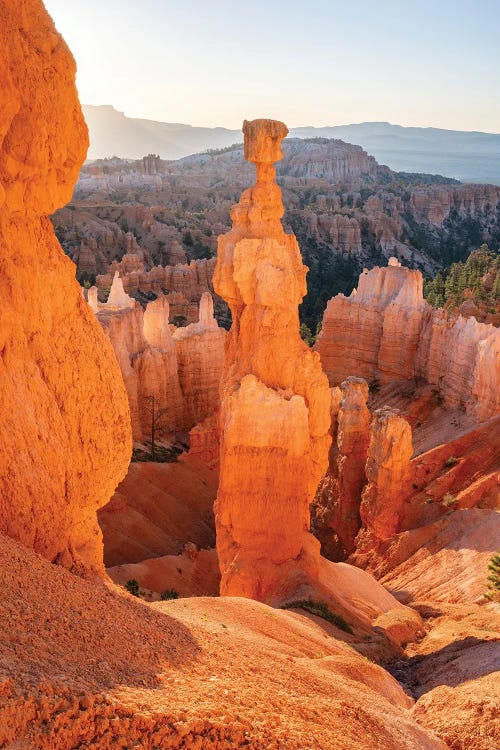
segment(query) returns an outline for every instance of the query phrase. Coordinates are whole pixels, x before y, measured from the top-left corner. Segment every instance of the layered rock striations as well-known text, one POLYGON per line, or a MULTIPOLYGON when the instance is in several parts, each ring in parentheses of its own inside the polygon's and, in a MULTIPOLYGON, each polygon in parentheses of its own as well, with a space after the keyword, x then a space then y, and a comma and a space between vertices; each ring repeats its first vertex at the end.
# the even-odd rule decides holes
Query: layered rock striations
POLYGON ((387 406, 375 411, 371 429, 371 434, 366 463, 366 472, 367 484, 363 490, 360 511, 363 528, 374 534, 377 539, 386 539, 399 531, 402 515, 403 501, 408 492, 410 469, 410 460, 413 452, 411 428, 407 421, 395 410, 387 406))
POLYGON ((175 329, 173 334, 180 385, 183 395, 184 408, 190 427, 201 422, 212 415, 218 407, 220 384, 224 361, 224 349, 226 337, 226 331, 218 325, 214 317, 214 309, 212 295, 206 291, 201 297, 199 309, 199 322, 175 329))
POLYGON ((329 560, 344 560, 355 550, 355 539, 361 525, 360 511, 361 493, 367 481, 365 467, 370 436, 370 427, 371 415, 367 406, 368 384, 361 378, 349 377, 343 382, 341 388, 332 388, 332 421, 331 425, 332 445, 330 452, 328 471, 322 479, 311 510, 312 527, 322 546, 322 552, 329 560))
POLYGON ((309 140, 304 142, 296 139, 288 139, 284 149, 285 157, 278 170, 279 174, 296 178, 315 179, 321 179, 331 182, 350 182, 362 180, 374 181, 391 172, 387 167, 381 167, 374 158, 365 152, 360 146, 349 144, 337 139, 318 138, 309 140))
MULTIPOLYGON (((214 413, 218 406, 220 377, 222 372, 226 332, 218 326, 213 316, 212 296, 206 292, 200 300, 199 322, 171 331, 169 324, 169 297, 163 295, 148 304, 144 310, 124 292, 121 280, 116 273, 107 304, 97 303, 95 309, 99 320, 112 344, 129 397, 133 435, 136 440, 150 440, 153 418, 158 435, 188 430, 214 413)), ((89 295, 89 303, 94 304, 95 293, 89 295)))
POLYGON ((416 221, 422 222, 441 227, 444 221, 449 218, 452 213, 462 217, 481 218, 488 212, 495 211, 500 204, 500 188, 493 185, 464 184, 466 185, 438 185, 413 188, 410 195, 410 207, 416 221))
POLYGON ((343 558, 354 551, 354 541, 361 524, 360 515, 360 504, 361 492, 366 482, 365 467, 370 436, 370 424, 371 416, 367 406, 368 388, 367 382, 359 378, 349 377, 342 384, 342 396, 338 417, 338 429, 336 438, 338 449, 337 461, 338 489, 338 499, 332 523, 340 542, 343 558))
POLYGON ((2 299, 0 317, 0 530, 51 560, 79 572, 103 572, 101 536, 95 511, 106 503, 127 468, 131 447, 130 420, 126 394, 112 350, 81 294, 71 261, 64 256, 47 215, 68 201, 86 152, 88 140, 74 82, 76 64, 41 3, 5 0, 0 10, 0 86, 3 92, 0 119, 0 292, 2 299))
POLYGON ((322 328, 315 348, 320 354, 323 366, 332 385, 339 383, 350 374, 385 383, 394 380, 421 377, 438 389, 446 404, 453 407, 462 407, 475 419, 483 421, 500 412, 500 331, 493 326, 477 322, 474 317, 449 319, 442 311, 435 311, 423 298, 421 272, 402 267, 396 260, 391 260, 388 267, 362 271, 358 287, 348 298, 340 294, 330 300, 324 315, 322 328))
POLYGON ((327 467, 330 393, 318 356, 307 348, 299 336, 298 305, 306 291, 304 268, 295 236, 285 234, 280 221, 283 214, 280 190, 276 184, 273 163, 282 158, 280 143, 288 131, 282 123, 265 120, 244 123, 245 157, 256 164, 256 186, 245 191, 232 211, 233 230, 219 238, 218 261, 214 278, 215 291, 230 305, 233 323, 228 340, 221 394, 221 458, 220 481, 216 504, 217 549, 222 576, 221 593, 269 600, 306 574, 317 574, 320 547, 309 532, 309 506, 319 481, 327 467))

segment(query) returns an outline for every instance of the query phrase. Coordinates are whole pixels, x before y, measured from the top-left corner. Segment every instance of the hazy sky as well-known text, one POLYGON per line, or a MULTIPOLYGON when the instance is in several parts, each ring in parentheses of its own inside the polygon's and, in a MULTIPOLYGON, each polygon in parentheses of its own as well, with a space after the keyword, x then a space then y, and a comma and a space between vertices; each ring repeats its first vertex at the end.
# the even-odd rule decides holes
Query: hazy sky
POLYGON ((78 64, 78 85, 82 102, 92 104, 111 104, 129 116, 200 125, 239 128, 243 119, 266 116, 284 120, 289 126, 346 124, 354 122, 384 120, 400 124, 500 132, 500 0, 281 0, 45 0, 46 6, 71 47, 78 64))

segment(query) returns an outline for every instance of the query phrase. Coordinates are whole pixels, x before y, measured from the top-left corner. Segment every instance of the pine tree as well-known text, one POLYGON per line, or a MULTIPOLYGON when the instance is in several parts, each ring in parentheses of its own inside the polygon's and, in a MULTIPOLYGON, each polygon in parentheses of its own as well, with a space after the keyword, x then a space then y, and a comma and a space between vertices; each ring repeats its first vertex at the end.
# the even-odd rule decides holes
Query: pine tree
POLYGON ((488 566, 490 573, 487 578, 488 582, 487 592, 485 593, 485 597, 491 601, 500 601, 500 551, 492 557, 488 566))

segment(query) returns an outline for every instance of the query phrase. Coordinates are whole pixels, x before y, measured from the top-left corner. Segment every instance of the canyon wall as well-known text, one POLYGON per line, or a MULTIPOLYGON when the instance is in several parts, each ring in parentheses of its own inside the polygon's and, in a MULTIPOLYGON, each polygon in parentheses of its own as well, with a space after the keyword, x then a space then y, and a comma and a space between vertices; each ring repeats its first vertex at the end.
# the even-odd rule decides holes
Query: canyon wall
POLYGON ((319 138, 304 142, 294 139, 288 139, 283 148, 284 154, 283 162, 278 166, 278 174, 281 176, 308 179, 320 179, 337 183, 358 181, 362 178, 375 181, 383 175, 391 173, 387 167, 381 167, 377 162, 374 157, 366 153, 360 146, 347 143, 337 139, 319 138))
POLYGON ((421 273, 402 266, 392 258, 388 267, 362 271, 357 289, 348 298, 340 294, 330 300, 324 315, 322 328, 315 346, 331 384, 341 383, 349 374, 384 383, 399 379, 423 378, 437 388, 448 406, 464 408, 475 420, 484 421, 500 412, 500 329, 478 322, 473 317, 448 319, 442 311, 433 309, 423 298, 423 283, 421 273))
POLYGON ((309 532, 309 507, 320 479, 327 467, 330 419, 330 392, 317 355, 308 349, 299 336, 298 305, 306 291, 305 272, 296 238, 284 232, 280 220, 283 214, 280 188, 276 185, 273 163, 282 158, 280 143, 288 131, 282 123, 265 120, 244 123, 245 158, 256 164, 256 186, 245 191, 232 211, 233 230, 219 238, 218 259, 214 279, 215 290, 230 305, 233 323, 229 334, 221 392, 221 459, 219 488, 215 507, 218 557, 222 575, 221 593, 269 601, 318 573, 319 545, 309 532))
POLYGON ((466 184, 462 185, 439 185, 413 188, 410 197, 410 207, 416 221, 423 222, 440 227, 447 218, 454 212, 460 216, 468 216, 474 218, 479 218, 489 211, 495 211, 500 203, 500 190, 498 186, 488 185, 466 184))
POLYGON ((0 335, 0 530, 46 557, 79 573, 103 572, 101 535, 96 518, 96 510, 106 503, 127 469, 131 448, 130 420, 127 398, 112 349, 81 294, 72 262, 64 255, 47 216, 68 201, 86 153, 88 138, 75 88, 75 62, 40 1, 6 0, 0 10, 0 85, 2 92, 0 123, 0 335))
POLYGON ((200 301, 198 322, 179 328, 169 325, 169 297, 162 295, 146 306, 145 310, 125 292, 121 278, 116 271, 107 304, 98 303, 95 287, 89 290, 89 303, 93 308, 114 349, 129 398, 133 435, 135 440, 149 440, 151 436, 151 423, 154 415, 158 435, 188 430, 214 413, 218 406, 220 381, 224 356, 225 330, 218 327, 213 315, 213 300, 208 292, 203 294, 200 301))
POLYGON ((360 511, 363 527, 371 532, 379 539, 385 539, 399 532, 404 498, 409 494, 410 459, 413 453, 411 428, 407 421, 395 410, 387 406, 375 411, 371 428, 371 434, 366 463, 366 474, 367 484, 363 490, 360 511))

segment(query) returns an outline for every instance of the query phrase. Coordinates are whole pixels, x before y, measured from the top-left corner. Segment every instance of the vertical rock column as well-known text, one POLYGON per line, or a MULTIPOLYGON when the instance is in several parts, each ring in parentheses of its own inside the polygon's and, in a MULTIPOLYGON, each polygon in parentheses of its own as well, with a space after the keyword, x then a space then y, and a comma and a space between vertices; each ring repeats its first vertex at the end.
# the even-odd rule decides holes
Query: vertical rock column
POLYGON ((320 479, 328 465, 330 414, 330 391, 317 354, 309 349, 299 337, 298 305, 306 293, 305 272, 295 235, 285 234, 280 220, 283 214, 281 192, 276 183, 273 163, 282 158, 281 141, 288 132, 284 123, 268 120, 244 122, 245 159, 256 164, 256 184, 242 194, 240 201, 232 210, 233 229, 219 238, 214 288, 230 305, 233 322, 227 344, 225 365, 221 388, 221 458, 220 481, 216 505, 217 549, 222 576, 221 594, 246 596, 264 601, 274 601, 319 574, 319 544, 309 532, 309 507, 320 479))
POLYGON ((371 416, 367 406, 368 388, 367 382, 360 378, 348 377, 340 387, 332 388, 332 425, 330 431, 333 439, 328 471, 322 480, 316 496, 312 510, 312 521, 315 534, 321 542, 322 553, 329 559, 336 561, 344 560, 355 550, 355 539, 361 526, 360 509, 362 491, 367 480, 365 470, 368 446, 370 441, 370 426, 371 416))
POLYGON ((130 414, 126 394, 113 351, 76 283, 74 264, 63 254, 48 216, 70 199, 89 142, 75 87, 75 65, 71 55, 40 0, 3 0, 0 6, 0 308, 0 530, 49 559, 82 574, 104 573, 101 535, 95 511, 105 504, 126 472, 131 452, 130 414))
POLYGON ((375 411, 371 429, 371 435, 366 466, 366 474, 368 482, 362 494, 361 513, 363 528, 362 536, 366 536, 366 532, 380 540, 384 540, 400 531, 400 523, 405 500, 409 493, 410 469, 410 461, 413 450, 411 428, 407 421, 395 409, 385 406, 375 411))
POLYGON ((339 499, 332 525, 338 537, 343 555, 342 560, 355 550, 354 541, 361 525, 360 510, 361 494, 366 481, 365 465, 370 438, 370 424, 371 416, 366 404, 368 396, 368 384, 361 378, 349 377, 342 384, 342 398, 339 411, 337 440, 338 446, 337 466, 339 481, 339 499))

